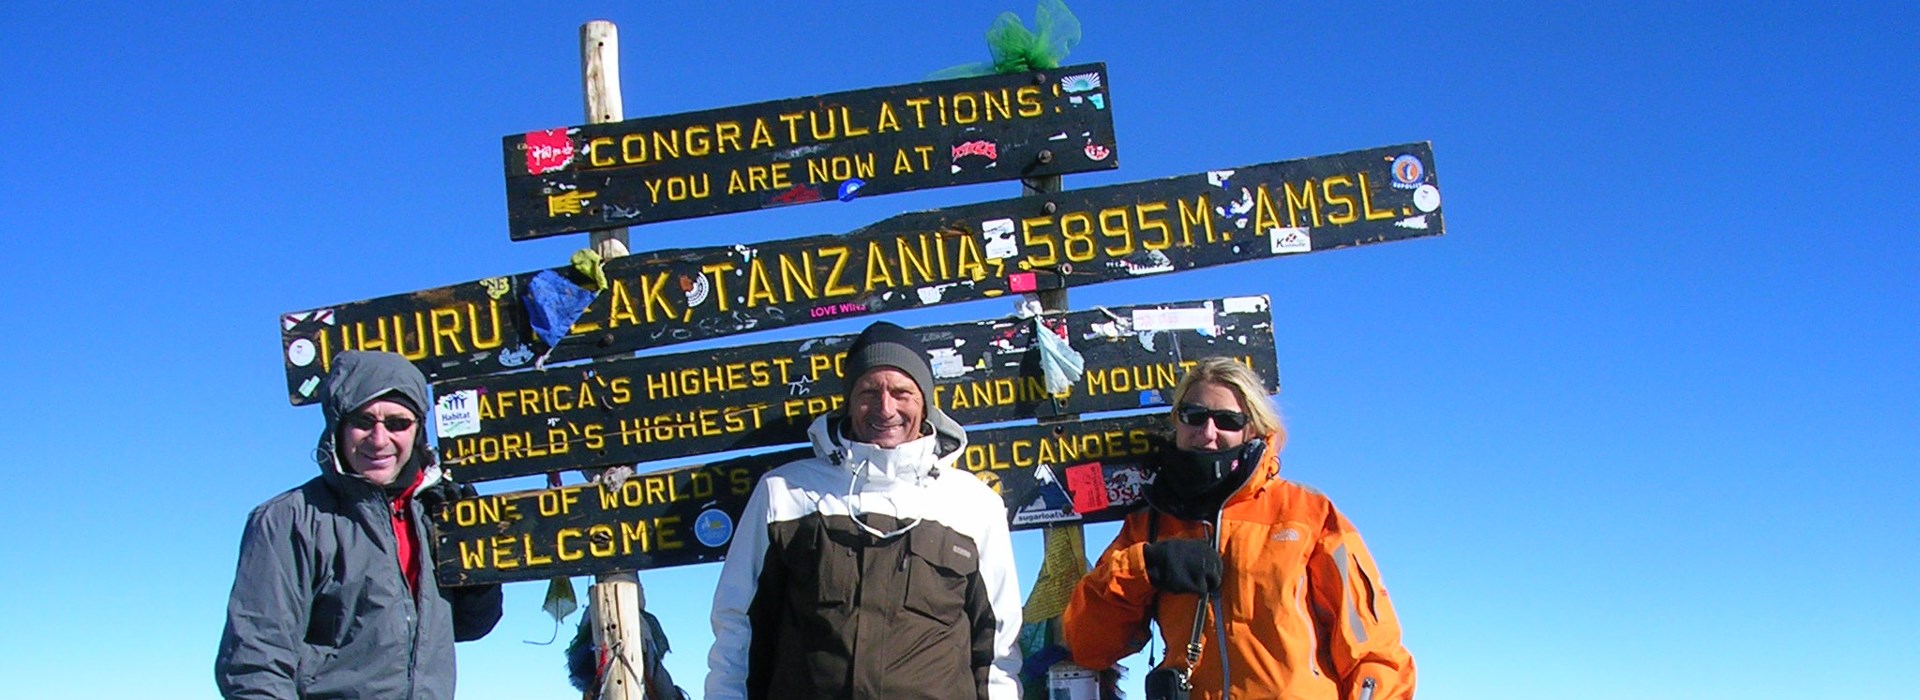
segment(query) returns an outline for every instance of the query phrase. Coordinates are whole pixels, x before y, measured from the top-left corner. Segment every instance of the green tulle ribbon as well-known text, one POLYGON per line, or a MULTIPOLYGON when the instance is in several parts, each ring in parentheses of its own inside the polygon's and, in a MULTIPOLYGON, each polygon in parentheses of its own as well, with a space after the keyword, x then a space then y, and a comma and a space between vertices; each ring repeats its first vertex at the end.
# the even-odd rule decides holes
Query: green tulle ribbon
POLYGON ((1016 73, 1057 68, 1081 39, 1080 22, 1061 0, 1039 0, 1034 19, 1038 32, 1027 29, 1020 17, 1010 10, 999 15, 985 34, 992 61, 951 67, 932 73, 931 79, 970 77, 1000 73, 1016 73))

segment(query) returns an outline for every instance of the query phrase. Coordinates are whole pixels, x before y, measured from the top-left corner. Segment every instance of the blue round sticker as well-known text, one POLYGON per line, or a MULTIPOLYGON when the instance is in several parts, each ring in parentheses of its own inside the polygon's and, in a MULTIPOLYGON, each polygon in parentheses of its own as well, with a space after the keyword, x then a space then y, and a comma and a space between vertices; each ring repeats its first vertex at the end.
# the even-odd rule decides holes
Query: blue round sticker
POLYGON ((1422 182, 1425 178, 1424 165, 1417 157, 1411 154, 1402 154, 1393 159, 1391 168, 1396 187, 1404 189, 1410 189, 1422 182))
POLYGON ((726 513, 717 509, 707 509, 696 517, 693 528, 696 539, 701 543, 711 548, 716 548, 724 545, 730 540, 733 529, 733 521, 726 513))
POLYGON ((840 202, 850 202, 855 198, 858 191, 865 186, 864 180, 857 178, 852 178, 840 184, 837 191, 837 197, 840 202))

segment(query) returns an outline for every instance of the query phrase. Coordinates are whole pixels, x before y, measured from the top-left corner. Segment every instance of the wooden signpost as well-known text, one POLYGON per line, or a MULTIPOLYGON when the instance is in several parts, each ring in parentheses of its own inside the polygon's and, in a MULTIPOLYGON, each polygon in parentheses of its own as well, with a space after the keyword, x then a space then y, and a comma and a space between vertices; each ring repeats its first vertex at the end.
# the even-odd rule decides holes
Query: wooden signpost
POLYGON ((823 201, 947 186, 1116 168, 1117 160, 1105 65, 1087 64, 1048 71, 941 80, 518 134, 503 138, 509 225, 514 240, 823 201))
POLYGON ((382 349, 406 355, 432 379, 442 381, 526 368, 543 352, 550 362, 608 356, 676 343, 880 312, 1050 290, 1443 233, 1444 223, 1430 146, 1414 143, 1097 188, 1047 194, 899 215, 849 233, 742 245, 679 249, 629 255, 606 262, 607 288, 600 290, 567 335, 550 349, 533 335, 521 298, 532 272, 282 315, 283 356, 291 402, 309 403, 334 354, 347 349, 382 349))
POLYGON ((1003 497, 1014 529, 1119 519, 1142 499, 1148 476, 1142 464, 1168 429, 1165 411, 1087 420, 1081 413, 1162 407, 1187 366, 1203 356, 1235 357, 1273 385, 1278 373, 1267 297, 1251 296, 1064 313, 1065 290, 1078 286, 1444 233, 1444 218, 1430 144, 1410 143, 1082 190, 1060 191, 1059 175, 1118 167, 1105 64, 891 86, 623 121, 613 27, 596 21, 581 30, 589 124, 503 138, 510 235, 516 241, 593 230, 604 283, 570 269, 540 270, 284 314, 280 318, 287 393, 293 405, 312 403, 335 355, 346 350, 383 350, 403 354, 434 382, 436 432, 446 465, 464 482, 632 464, 641 472, 622 480, 459 499, 437 513, 436 571, 446 585, 494 583, 597 574, 595 640, 627 669, 608 677, 608 698, 636 698, 640 590, 632 571, 720 560, 756 481, 771 468, 811 454, 805 446, 647 473, 637 463, 802 442, 810 422, 839 403, 847 335, 633 358, 636 351, 766 329, 1017 294, 1040 297, 1046 329, 1019 318, 916 328, 935 375, 934 401, 959 423, 1024 423, 973 430, 950 478, 980 478, 1003 497), (623 255, 626 226, 929 188, 1017 179, 1029 196, 897 215, 851 232, 623 255), (1035 333, 1059 333, 1085 360, 1085 372, 1063 393, 1046 390, 1035 333), (530 298, 568 283, 588 290, 565 333, 536 334, 530 298))
MULTIPOLYGON (((539 372, 517 372, 435 384, 437 432, 444 462, 459 481, 468 482, 804 442, 809 423, 841 402, 840 360, 854 336, 836 336, 685 353, 628 358, 539 372)), ((1231 356, 1252 367, 1263 377, 1277 377, 1267 297, 1243 297, 1083 311, 1046 319, 1051 332, 1062 334, 1083 357, 1088 371, 1067 391, 1056 396, 1046 390, 1031 320, 1014 318, 926 327, 914 330, 930 353, 936 405, 962 425, 1161 405, 1187 366, 1204 357, 1231 356)))
MULTIPOLYGON (((752 487, 767 470, 811 454, 810 448, 799 448, 633 476, 618 484, 587 484, 479 497, 449 504, 441 516, 436 554, 440 580, 449 585, 534 580, 612 570, 647 569, 721 560, 752 487)), ((1151 451, 1153 437, 1168 430, 1164 413, 1088 421, 967 431, 969 442, 957 464, 967 471, 940 478, 982 478, 1005 498, 1016 530, 1063 522, 1096 522, 1120 519, 1142 496, 1146 480, 1140 460, 1151 451)))

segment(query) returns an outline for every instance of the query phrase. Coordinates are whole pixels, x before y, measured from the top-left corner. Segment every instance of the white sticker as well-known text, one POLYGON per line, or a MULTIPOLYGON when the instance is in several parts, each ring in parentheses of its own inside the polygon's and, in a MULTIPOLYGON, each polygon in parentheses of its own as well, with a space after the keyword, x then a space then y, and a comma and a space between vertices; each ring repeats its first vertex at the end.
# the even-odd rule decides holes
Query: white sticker
POLYGON ((295 365, 303 367, 308 365, 315 359, 316 351, 312 342, 305 338, 299 338, 290 343, 287 349, 288 360, 295 365))
POLYGON ((1011 519, 1011 525, 1018 527, 1048 523, 1081 521, 1081 516, 1074 512, 1070 506, 1056 510, 1048 509, 1037 501, 1028 505, 1015 512, 1011 519))
POLYGON ((1271 253, 1278 254, 1311 252, 1311 240, 1307 227, 1294 227, 1286 228, 1276 227, 1269 230, 1271 245, 1271 253))
MULTIPOLYGON (((711 288, 711 284, 704 273, 692 276, 689 289, 685 289, 686 305, 690 307, 697 307, 704 303, 708 298, 711 288)), ((683 277, 682 282, 690 281, 683 277)))
POLYGON ((1212 330, 1214 326, 1214 311, 1209 308, 1191 308, 1187 309, 1139 309, 1132 312, 1133 328, 1137 331, 1182 330, 1212 330))
POLYGON ((1208 172, 1207 176, 1209 184, 1215 187, 1225 187, 1229 179, 1235 172, 1234 170, 1217 170, 1208 172))
POLYGON ((987 256, 994 259, 1005 259, 1018 255, 1018 247, 1013 238, 1015 227, 1010 217, 982 222, 981 226, 985 244, 984 249, 987 256))
POLYGON ((969 369, 958 353, 957 349, 951 348, 934 348, 929 350, 931 371, 936 378, 949 378, 961 376, 967 373, 969 369))
POLYGON ((1110 263, 1119 265, 1124 271, 1133 276, 1170 272, 1174 270, 1171 260, 1159 250, 1148 250, 1141 254, 1137 254, 1126 259, 1110 263))
POLYGON ((957 286, 957 282, 918 288, 915 291, 922 305, 938 305, 943 299, 946 291, 957 286))
POLYGON ((1227 314, 1244 313, 1256 313, 1266 310, 1269 304, 1267 296, 1246 296, 1244 297, 1230 297, 1222 300, 1222 311, 1227 314))
POLYGON ((1420 211, 1430 213, 1439 208, 1441 201, 1440 194, 1435 186, 1429 184, 1422 184, 1413 191, 1413 202, 1420 211))
POLYGON ((480 432, 481 423, 477 390, 469 389, 455 392, 438 398, 434 412, 438 437, 445 439, 480 432))
POLYGON ((1426 220, 1426 215, 1420 215, 1411 217, 1395 222, 1395 226, 1403 228, 1424 230, 1428 228, 1428 224, 1426 220))

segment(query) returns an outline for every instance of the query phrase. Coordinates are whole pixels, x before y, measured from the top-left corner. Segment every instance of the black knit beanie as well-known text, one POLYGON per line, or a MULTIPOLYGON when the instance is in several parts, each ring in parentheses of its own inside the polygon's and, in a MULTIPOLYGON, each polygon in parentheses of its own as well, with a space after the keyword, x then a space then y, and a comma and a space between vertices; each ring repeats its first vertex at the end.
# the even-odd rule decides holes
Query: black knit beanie
POLYGON ((915 383, 922 394, 925 402, 923 417, 929 421, 935 411, 932 374, 926 350, 915 335, 903 328, 890 322, 880 321, 869 326, 860 334, 849 348, 844 361, 843 398, 851 399, 852 390, 859 378, 874 368, 891 367, 906 373, 915 383))

